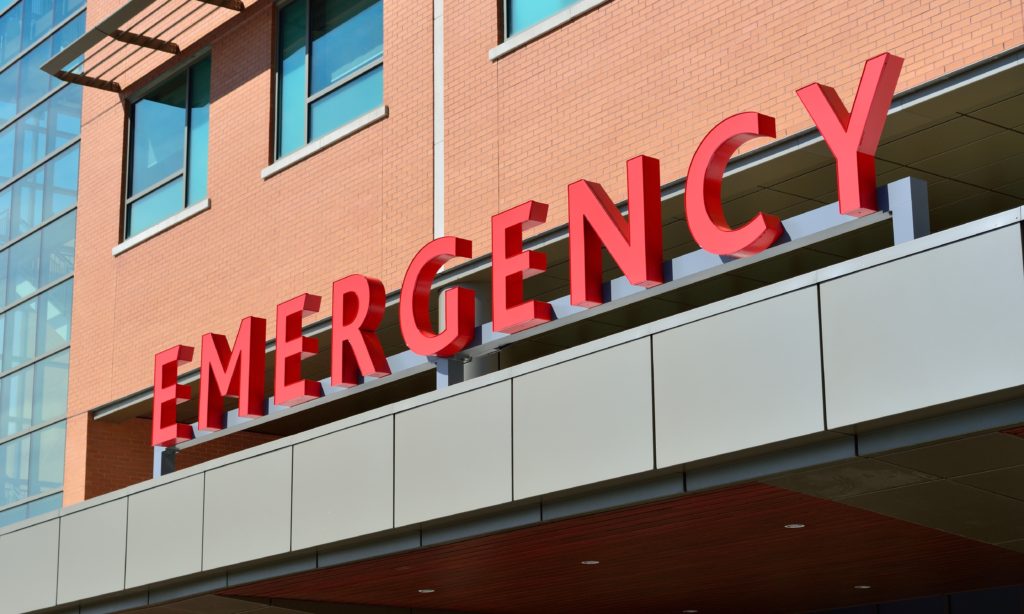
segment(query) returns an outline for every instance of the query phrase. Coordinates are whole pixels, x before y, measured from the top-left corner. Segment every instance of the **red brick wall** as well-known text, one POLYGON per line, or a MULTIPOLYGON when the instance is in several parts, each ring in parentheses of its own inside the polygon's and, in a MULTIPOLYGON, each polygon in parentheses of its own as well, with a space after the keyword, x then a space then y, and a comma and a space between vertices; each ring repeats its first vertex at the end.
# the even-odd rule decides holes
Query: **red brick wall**
MULTIPOLYGON (((551 204, 548 227, 566 222, 565 185, 582 177, 602 183, 614 199, 624 198, 624 160, 641 153, 661 158, 663 181, 681 177, 700 138, 719 120, 734 112, 756 110, 777 117, 779 137, 807 128, 811 123, 793 91, 817 79, 835 87, 850 102, 864 60, 885 50, 906 57, 900 91, 1024 43, 1024 0, 941 0, 925 5, 915 2, 784 1, 756 5, 736 0, 697 3, 650 0, 616 0, 493 63, 486 52, 498 42, 496 1, 445 0, 445 204, 446 232, 472 239, 476 255, 489 252, 489 216, 531 198, 551 204)), ((212 49, 213 87, 209 181, 211 209, 115 259, 121 208, 124 112, 117 95, 90 89, 85 92, 69 415, 74 416, 150 385, 153 353, 176 343, 196 345, 205 331, 233 334, 242 316, 272 317, 275 304, 306 290, 325 296, 321 317, 328 312, 330 282, 354 271, 379 277, 394 290, 411 255, 432 236, 432 2, 385 0, 385 96, 389 117, 265 182, 258 174, 270 159, 274 9, 270 0, 258 0, 241 13, 207 36, 202 26, 185 38, 212 49)), ((117 465, 93 467, 89 462, 105 443, 77 417, 69 422, 65 500, 71 504, 102 488, 117 465)), ((121 2, 117 0, 89 0, 89 20, 92 25, 121 2)), ((127 85, 163 60, 150 60, 123 77, 127 85)))

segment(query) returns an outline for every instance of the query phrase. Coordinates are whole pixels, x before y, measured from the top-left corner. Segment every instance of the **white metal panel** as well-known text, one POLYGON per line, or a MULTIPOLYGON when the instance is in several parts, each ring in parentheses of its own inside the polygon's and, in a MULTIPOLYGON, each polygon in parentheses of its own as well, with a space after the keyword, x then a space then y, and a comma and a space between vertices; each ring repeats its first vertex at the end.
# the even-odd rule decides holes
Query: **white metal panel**
POLYGON ((1024 273, 1019 225, 1013 225, 837 279, 821 285, 821 309, 828 428, 838 428, 981 394, 1024 385, 1024 317, 1024 273))
POLYGON ((395 416, 395 525, 402 526, 511 501, 511 384, 505 381, 416 408, 395 416))
POLYGON ((654 360, 656 445, 658 468, 680 464, 823 431, 824 426, 817 296, 816 288, 807 288, 679 327, 653 336, 654 360))
POLYGON ((646 337, 519 377, 514 380, 514 475, 515 497, 520 499, 637 473, 653 468, 653 447, 650 338, 646 337))
POLYGON ((393 418, 389 416, 296 445, 294 449, 294 481, 292 535, 292 549, 301 549, 387 529, 393 527, 394 473, 393 418))

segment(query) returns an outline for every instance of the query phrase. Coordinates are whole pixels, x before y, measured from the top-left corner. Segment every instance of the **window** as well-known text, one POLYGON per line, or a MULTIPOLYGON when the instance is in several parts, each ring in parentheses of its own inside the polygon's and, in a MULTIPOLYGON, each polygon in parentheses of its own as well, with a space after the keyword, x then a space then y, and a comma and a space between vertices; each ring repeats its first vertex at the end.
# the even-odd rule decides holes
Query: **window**
POLYGON ((509 37, 519 33, 577 2, 579 0, 504 0, 505 8, 505 36, 509 37))
POLYGON ((279 26, 277 157, 286 155, 382 105, 383 101, 383 16, 381 0, 295 0, 280 9, 279 26))
POLYGON ((131 237, 207 197, 207 183, 210 83, 210 59, 206 58, 159 85, 134 103, 132 110, 127 196, 125 218, 125 238, 131 237))

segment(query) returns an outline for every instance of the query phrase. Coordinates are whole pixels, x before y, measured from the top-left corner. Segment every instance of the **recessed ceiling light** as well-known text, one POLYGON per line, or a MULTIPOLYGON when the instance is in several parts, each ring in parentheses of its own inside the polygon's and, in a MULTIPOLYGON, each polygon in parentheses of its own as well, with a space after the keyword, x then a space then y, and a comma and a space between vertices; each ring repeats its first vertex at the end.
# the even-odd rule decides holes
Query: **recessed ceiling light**
POLYGON ((792 523, 784 525, 784 528, 791 529, 798 529, 805 528, 806 525, 801 523, 792 523))
POLYGON ((683 610, 683 614, 696 614, 700 611, 699 610, 693 609, 685 609, 687 610, 683 610))
POLYGON ((583 565, 597 565, 601 562, 597 560, 584 560, 580 562, 583 565))
POLYGON ((873 588, 869 585, 856 585, 852 588, 859 590, 865 590, 873 588))
POLYGON ((436 589, 423 588, 425 589, 418 589, 418 592, 422 594, 427 594, 434 593, 436 589))

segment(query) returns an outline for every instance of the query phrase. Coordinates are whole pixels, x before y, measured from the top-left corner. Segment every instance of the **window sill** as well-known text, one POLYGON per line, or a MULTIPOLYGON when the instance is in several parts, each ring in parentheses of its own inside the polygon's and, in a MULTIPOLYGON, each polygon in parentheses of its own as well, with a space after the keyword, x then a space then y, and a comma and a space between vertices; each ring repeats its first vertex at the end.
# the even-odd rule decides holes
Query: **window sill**
POLYGON ((210 200, 207 198, 197 203, 190 205, 178 213, 143 231, 138 234, 123 241, 112 249, 112 256, 117 256, 153 238, 210 208, 210 200))
POLYGON ((272 164, 261 170, 261 178, 265 180, 303 161, 334 144, 387 117, 389 108, 383 105, 340 127, 324 136, 289 154, 280 158, 272 164))
POLYGON ((509 37, 503 42, 489 51, 489 61, 495 61, 504 56, 529 43, 611 1, 609 0, 581 0, 521 32, 509 37))

